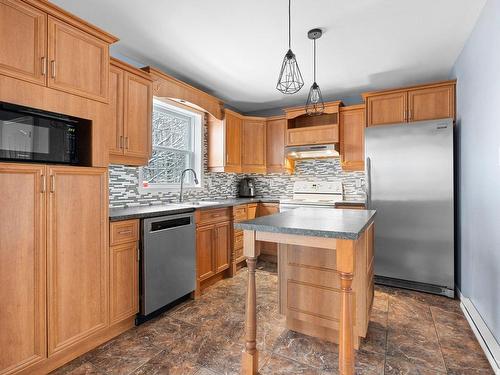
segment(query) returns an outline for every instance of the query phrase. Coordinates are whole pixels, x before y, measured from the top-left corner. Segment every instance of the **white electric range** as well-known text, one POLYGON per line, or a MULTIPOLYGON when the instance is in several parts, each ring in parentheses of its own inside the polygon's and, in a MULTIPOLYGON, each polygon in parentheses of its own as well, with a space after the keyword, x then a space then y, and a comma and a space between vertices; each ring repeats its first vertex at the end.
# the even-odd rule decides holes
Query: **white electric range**
POLYGON ((334 208, 336 202, 343 201, 343 188, 341 180, 329 182, 316 182, 298 181, 294 183, 292 199, 284 199, 280 200, 280 212, 282 212, 301 207, 315 207, 334 208))

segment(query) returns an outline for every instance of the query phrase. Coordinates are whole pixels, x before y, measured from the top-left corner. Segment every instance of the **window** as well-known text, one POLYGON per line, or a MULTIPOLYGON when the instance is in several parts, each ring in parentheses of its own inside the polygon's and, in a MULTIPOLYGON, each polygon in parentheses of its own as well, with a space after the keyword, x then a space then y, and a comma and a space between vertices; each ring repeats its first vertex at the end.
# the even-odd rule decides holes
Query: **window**
POLYGON ((202 117, 201 113, 189 110, 170 104, 155 99, 153 103, 152 136, 152 157, 149 161, 148 166, 141 168, 140 173, 141 189, 146 190, 156 189, 161 190, 178 189, 180 185, 180 177, 183 170, 187 168, 195 169, 199 182, 198 186, 194 182, 193 174, 189 173, 185 174, 184 187, 201 187, 202 182, 201 178, 202 164, 202 117))

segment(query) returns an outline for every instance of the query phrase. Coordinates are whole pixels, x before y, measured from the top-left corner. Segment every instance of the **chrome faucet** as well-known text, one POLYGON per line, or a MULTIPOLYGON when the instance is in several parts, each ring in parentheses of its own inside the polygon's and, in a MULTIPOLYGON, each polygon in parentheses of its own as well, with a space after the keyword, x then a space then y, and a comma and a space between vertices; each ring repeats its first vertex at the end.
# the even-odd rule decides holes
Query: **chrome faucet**
POLYGON ((184 170, 183 170, 181 174, 180 191, 179 202, 183 203, 183 191, 184 177, 186 172, 190 171, 193 173, 194 179, 195 184, 198 184, 199 182, 197 178, 196 172, 193 169, 189 168, 184 170))

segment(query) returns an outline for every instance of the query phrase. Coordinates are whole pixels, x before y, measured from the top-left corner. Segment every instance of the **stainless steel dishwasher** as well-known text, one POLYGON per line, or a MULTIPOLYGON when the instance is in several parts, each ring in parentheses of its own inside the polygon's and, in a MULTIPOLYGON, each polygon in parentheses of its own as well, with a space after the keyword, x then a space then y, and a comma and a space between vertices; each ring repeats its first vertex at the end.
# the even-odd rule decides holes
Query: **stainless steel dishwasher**
POLYGON ((193 291, 195 287, 195 264, 195 227, 193 213, 186 213, 152 218, 142 219, 141 243, 142 241, 141 268, 141 315, 146 316, 193 291))

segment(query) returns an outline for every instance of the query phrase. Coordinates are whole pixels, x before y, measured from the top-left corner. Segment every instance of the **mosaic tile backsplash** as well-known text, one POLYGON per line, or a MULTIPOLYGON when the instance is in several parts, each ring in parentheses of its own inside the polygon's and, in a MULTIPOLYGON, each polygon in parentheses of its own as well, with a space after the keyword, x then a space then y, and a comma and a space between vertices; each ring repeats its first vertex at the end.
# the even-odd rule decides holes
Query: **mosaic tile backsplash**
MULTIPOLYGON (((294 175, 282 174, 270 174, 266 175, 250 174, 213 173, 205 170, 202 189, 186 189, 184 194, 185 200, 208 199, 213 200, 238 197, 238 181, 245 176, 255 177, 257 196, 282 198, 291 197, 294 181, 330 181, 342 178, 345 199, 364 199, 363 188, 356 188, 356 179, 364 180, 364 172, 345 172, 341 170, 339 159, 324 159, 322 160, 305 160, 296 162, 296 169, 294 175)), ((142 194, 139 190, 139 168, 119 165, 113 165, 109 167, 110 207, 119 207, 166 203, 178 200, 179 191, 167 191, 163 192, 153 191, 142 194)))
MULTIPOLYGON (((341 168, 339 158, 331 159, 305 160, 296 162, 294 175, 282 174, 242 174, 209 172, 207 166, 207 148, 206 125, 204 131, 204 160, 203 189, 185 189, 184 200, 196 200, 207 199, 214 200, 238 197, 238 183, 241 178, 248 176, 255 178, 256 186, 256 195, 273 198, 288 198, 292 196, 293 185, 294 181, 329 181, 342 179, 345 199, 364 199, 363 187, 356 187, 356 180, 360 179, 364 186, 364 172, 344 172, 341 168)), ((120 165, 110 165, 109 170, 109 188, 110 194, 109 201, 110 207, 118 207, 159 204, 177 201, 179 197, 179 191, 158 191, 140 192, 139 187, 139 168, 120 165)))

